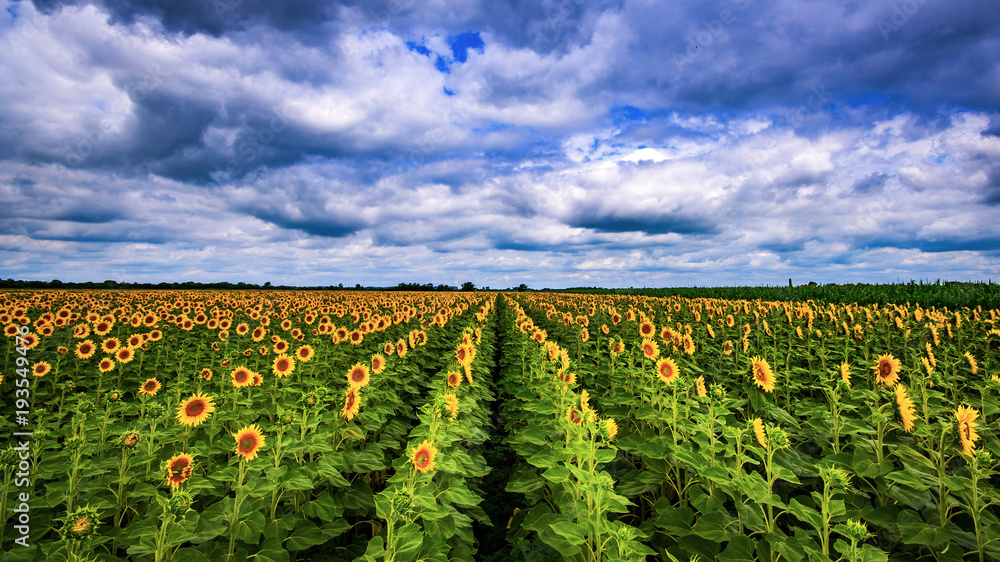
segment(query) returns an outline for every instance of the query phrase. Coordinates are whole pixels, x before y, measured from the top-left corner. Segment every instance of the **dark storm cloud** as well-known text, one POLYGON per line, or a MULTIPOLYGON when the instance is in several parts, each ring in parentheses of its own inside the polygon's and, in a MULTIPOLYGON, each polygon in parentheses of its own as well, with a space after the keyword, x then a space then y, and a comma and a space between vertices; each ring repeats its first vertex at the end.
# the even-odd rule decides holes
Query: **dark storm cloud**
POLYGON ((143 18, 151 18, 161 22, 168 31, 190 35, 197 33, 219 36, 232 29, 243 29, 257 25, 268 25, 284 31, 315 31, 315 27, 329 19, 340 2, 334 3, 321 0, 296 0, 277 2, 262 0, 99 0, 91 2, 87 0, 32 0, 42 13, 52 13, 65 6, 92 3, 99 5, 109 12, 112 22, 130 25, 143 18))
POLYGON ((603 213, 597 210, 585 209, 566 222, 573 227, 593 229, 598 232, 614 233, 635 232, 640 232, 648 234, 661 234, 706 235, 717 233, 719 228, 704 219, 685 216, 679 212, 675 213, 653 214, 629 214, 603 213))

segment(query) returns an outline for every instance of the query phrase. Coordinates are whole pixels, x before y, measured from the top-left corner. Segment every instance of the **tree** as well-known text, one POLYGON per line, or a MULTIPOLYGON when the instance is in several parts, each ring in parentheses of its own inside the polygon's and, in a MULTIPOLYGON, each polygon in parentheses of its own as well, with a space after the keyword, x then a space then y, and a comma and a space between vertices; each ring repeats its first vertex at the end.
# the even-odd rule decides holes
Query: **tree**
POLYGON ((516 288, 516 291, 521 292, 523 292, 529 290, 528 286, 526 284, 522 283, 516 288))
POLYGON ((462 283, 461 290, 464 292, 472 292, 476 290, 476 287, 474 283, 470 281, 469 281, 462 283))

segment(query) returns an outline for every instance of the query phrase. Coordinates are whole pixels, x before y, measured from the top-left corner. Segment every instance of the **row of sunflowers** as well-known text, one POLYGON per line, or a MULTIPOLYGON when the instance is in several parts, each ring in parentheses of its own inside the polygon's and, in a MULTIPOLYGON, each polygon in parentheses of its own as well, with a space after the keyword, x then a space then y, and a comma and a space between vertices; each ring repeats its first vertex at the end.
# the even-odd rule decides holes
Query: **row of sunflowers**
MULTIPOLYGON (((863 306, 814 302, 801 303, 619 296, 615 295, 520 295, 513 304, 520 330, 549 350, 549 357, 528 356, 514 369, 524 376, 545 377, 570 389, 549 400, 546 414, 562 411, 569 426, 582 424, 588 404, 566 406, 573 389, 589 398, 594 419, 615 419, 617 439, 598 441, 611 451, 594 453, 586 460, 608 475, 608 493, 625 498, 626 512, 609 511, 610 519, 638 530, 631 532, 663 559, 782 560, 1000 559, 999 482, 994 458, 1000 446, 989 424, 1000 414, 1000 334, 997 310, 924 308, 904 304, 863 306), (553 364, 552 355, 558 348, 561 359, 553 364)), ((632 555, 574 551, 565 545, 583 536, 589 543, 596 528, 575 529, 545 515, 547 492, 526 515, 524 523, 565 560, 639 559, 632 555)), ((549 481, 528 476, 515 484, 529 496, 549 481)), ((537 465, 537 458, 526 457, 526 465, 537 465)))

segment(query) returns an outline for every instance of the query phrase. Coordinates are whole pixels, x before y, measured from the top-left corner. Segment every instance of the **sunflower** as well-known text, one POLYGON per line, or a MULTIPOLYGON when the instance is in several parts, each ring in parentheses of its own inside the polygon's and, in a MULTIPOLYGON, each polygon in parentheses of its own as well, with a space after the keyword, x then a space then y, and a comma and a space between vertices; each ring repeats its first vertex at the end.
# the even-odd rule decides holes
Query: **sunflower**
POLYGON ((161 387, 161 385, 157 379, 153 378, 148 378, 140 387, 138 391, 149 396, 155 396, 161 387))
POLYGON ((435 469, 436 465, 434 458, 438 451, 430 440, 424 440, 414 451, 411 457, 411 461, 416 470, 422 473, 426 473, 435 469))
POLYGON ((753 376, 754 381, 760 388, 766 392, 773 392, 775 388, 775 377, 769 363, 764 359, 756 356, 751 359, 753 376))
POLYGON ((733 353, 733 344, 732 340, 724 340, 722 351, 723 355, 728 356, 733 353))
POLYGON ((975 449, 975 443, 979 438, 978 434, 975 429, 979 425, 976 421, 980 415, 978 411, 972 408, 961 405, 954 412, 958 423, 960 440, 963 448, 962 453, 969 456, 973 456, 975 449))
POLYGON ((134 348, 137 347, 143 343, 143 339, 141 335, 131 335, 128 340, 128 347, 134 348))
POLYGON ((241 323, 236 326, 236 331, 238 335, 245 335, 249 330, 249 326, 245 323, 241 323))
POLYGON ((206 381, 210 381, 213 377, 213 373, 211 369, 206 367, 201 370, 200 374, 200 378, 206 381))
POLYGON ((907 395, 905 387, 901 384, 895 385, 895 392, 896 400, 904 429, 908 433, 913 430, 913 422, 915 418, 915 407, 911 398, 907 395))
POLYGON ((303 345, 297 349, 296 354, 298 360, 304 363, 310 361, 314 355, 314 349, 309 345, 303 345))
POLYGON ((183 483, 189 479, 193 469, 193 460, 192 456, 186 453, 180 453, 166 461, 165 467, 167 481, 172 488, 177 488, 183 483))
POLYGON ((376 374, 380 374, 384 371, 386 362, 384 357, 381 353, 377 353, 371 356, 371 369, 372 373, 376 374))
POLYGON ((344 405, 341 413, 343 417, 349 421, 353 419, 358 413, 360 409, 360 404, 358 392, 358 387, 351 386, 346 390, 344 405))
POLYGON ((683 352, 689 355, 693 355, 696 350, 696 347, 690 335, 686 334, 683 338, 683 352))
POLYGON ((348 385, 360 388, 367 386, 370 380, 370 373, 368 367, 361 363, 355 363, 348 372, 347 377, 348 385))
POLYGON ((101 321, 94 326, 94 333, 97 335, 102 336, 108 333, 112 328, 112 324, 106 321, 101 321))
POLYGON ((618 427, 616 421, 612 418, 606 418, 604 421, 604 429, 607 435, 608 440, 610 441, 615 439, 617 435, 618 431, 618 427))
POLYGON ((675 362, 670 358, 663 358, 657 364, 657 373, 661 380, 668 384, 673 384, 679 376, 679 369, 675 362))
POLYGON ((968 360, 972 374, 978 374, 978 365, 975 357, 968 351, 964 353, 965 358, 968 360))
POLYGON ((361 344, 364 338, 364 334, 358 330, 352 330, 349 335, 349 343, 352 345, 357 345, 361 344))
POLYGON ((103 373, 109 372, 113 369, 115 364, 114 361, 108 358, 103 358, 100 362, 98 366, 99 370, 103 373))
POLYGON ((408 351, 406 341, 401 338, 397 341, 396 346, 396 353, 399 358, 404 358, 408 351))
POLYGON ((849 362, 845 361, 840 364, 840 373, 842 382, 850 389, 851 385, 850 379, 851 377, 850 367, 849 362))
POLYGON ((266 335, 267 330, 262 327, 257 326, 251 334, 251 338, 253 342, 258 343, 262 341, 266 335))
POLYGON ((461 376, 458 372, 450 371, 447 376, 447 383, 449 387, 456 388, 460 386, 461 382, 461 376))
POLYGON ((446 412, 450 415, 452 419, 455 419, 458 413, 459 409, 459 400, 457 396, 451 393, 446 393, 444 396, 446 412))
POLYGON ((659 356, 660 352, 658 347, 654 341, 646 339, 648 340, 642 340, 641 347, 644 357, 655 360, 659 356))
POLYGON ((566 414, 566 419, 571 423, 575 425, 581 425, 583 420, 582 414, 578 409, 574 407, 569 407, 566 414))
POLYGON ((251 378, 251 371, 245 367, 241 366, 234 369, 231 374, 232 383, 234 387, 239 388, 248 386, 252 383, 251 378))
POLYGON ((288 377, 295 368, 295 364, 294 359, 285 355, 276 356, 272 366, 272 371, 276 377, 281 378, 288 377))
POLYGON ((109 354, 113 353, 121 346, 120 341, 116 338, 106 338, 102 343, 102 348, 104 352, 109 354))
POLYGON ((32 372, 35 377, 41 377, 45 375, 51 371, 51 365, 47 362, 37 362, 33 367, 32 372))
POLYGON ((395 349, 395 346, 390 342, 386 342, 383 346, 383 354, 387 356, 392 355, 395 349))
POLYGON ((469 345, 462 344, 464 345, 459 345, 455 352, 455 356, 459 364, 463 366, 472 362, 472 352, 473 348, 469 345))
POLYGON ((263 377, 259 372, 251 371, 251 377, 250 386, 256 387, 261 385, 263 382, 263 377))
POLYGON ((289 348, 288 343, 280 339, 276 342, 275 342, 272 348, 274 353, 281 354, 285 353, 289 348))
POLYGON ((890 354, 885 354, 880 356, 876 364, 873 368, 876 372, 876 382, 890 388, 894 386, 899 379, 900 362, 890 354))
POLYGON ((639 334, 641 338, 645 339, 652 338, 655 331, 655 327, 652 323, 647 320, 645 320, 639 324, 639 334))
POLYGON ((763 421, 758 417, 753 420, 753 430, 757 440, 761 447, 766 448, 768 447, 763 421))
POLYGON ((125 347, 121 347, 115 355, 118 362, 124 364, 128 363, 132 361, 134 357, 134 352, 131 348, 125 347))
POLYGON ((253 460, 264 445, 264 437, 261 429, 256 423, 241 429, 235 434, 233 434, 236 444, 235 453, 247 461, 253 460))
POLYGON ((699 376, 696 381, 697 395, 702 398, 707 397, 707 392, 705 383, 704 376, 699 376))
POLYGON ((181 403, 178 408, 176 416, 179 423, 188 426, 195 427, 203 423, 215 409, 212 397, 200 394, 193 394, 190 398, 181 403))

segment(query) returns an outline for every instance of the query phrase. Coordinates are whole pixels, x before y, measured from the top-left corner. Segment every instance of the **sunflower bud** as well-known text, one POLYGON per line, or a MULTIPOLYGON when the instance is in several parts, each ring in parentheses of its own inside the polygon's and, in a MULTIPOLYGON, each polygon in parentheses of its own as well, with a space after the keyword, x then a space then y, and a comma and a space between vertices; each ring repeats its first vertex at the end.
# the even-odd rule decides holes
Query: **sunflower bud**
POLYGON ((88 505, 79 508, 69 513, 63 520, 63 524, 58 532, 64 540, 75 541, 79 541, 84 540, 94 535, 99 523, 99 512, 88 505))
POLYGON ((853 541, 862 541, 872 537, 873 535, 868 530, 866 524, 859 520, 851 519, 846 523, 837 526, 836 531, 842 535, 853 541))

